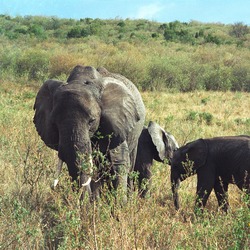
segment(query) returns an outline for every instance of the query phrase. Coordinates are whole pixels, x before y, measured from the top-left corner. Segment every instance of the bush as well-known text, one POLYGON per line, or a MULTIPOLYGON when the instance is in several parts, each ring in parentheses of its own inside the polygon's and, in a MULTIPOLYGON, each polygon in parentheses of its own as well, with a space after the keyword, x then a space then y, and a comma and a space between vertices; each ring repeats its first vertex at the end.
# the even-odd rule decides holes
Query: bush
POLYGON ((74 55, 66 52, 67 53, 59 53, 55 55, 52 56, 50 60, 49 75, 50 78, 60 78, 61 75, 66 75, 68 76, 73 68, 78 64, 84 64, 83 62, 74 55))
POLYGON ((49 54, 44 51, 34 49, 30 49, 23 53, 21 57, 17 58, 16 65, 16 74, 20 77, 26 76, 28 80, 43 80, 48 77, 49 67, 49 54))
POLYGON ((248 26, 243 24, 242 22, 238 22, 238 23, 233 24, 229 33, 232 36, 234 36, 238 38, 241 38, 247 35, 250 31, 249 32, 249 28, 248 26))
POLYGON ((12 49, 14 48, 8 47, 6 47, 2 50, 0 50, 0 65, 1 77, 7 80, 15 78, 15 70, 17 58, 20 58, 21 54, 21 51, 17 50, 12 49))
POLYGON ((68 38, 78 38, 82 37, 82 28, 79 26, 77 26, 73 28, 68 32, 67 37, 68 38))
MULTIPOLYGON (((117 73, 121 74, 126 77, 134 83, 137 87, 141 89, 144 81, 147 74, 147 61, 143 54, 133 46, 126 42, 122 42, 117 45, 117 49, 113 48, 112 50, 106 48, 106 52, 110 55, 108 58, 106 53, 103 62, 103 66, 107 68, 110 72, 117 73)), ((100 55, 104 53, 99 51, 97 55, 98 61, 101 59, 100 55)))
POLYGON ((28 33, 33 35, 38 38, 43 39, 47 38, 47 34, 46 34, 44 29, 41 25, 33 24, 33 26, 32 24, 28 30, 28 33))
POLYGON ((211 70, 207 70, 207 74, 204 78, 205 84, 205 89, 208 90, 217 90, 226 91, 231 90, 232 86, 232 73, 230 68, 223 66, 218 65, 214 68, 215 67, 209 67, 210 69, 211 70))
POLYGON ((202 74, 203 68, 202 66, 192 62, 192 60, 184 55, 180 56, 171 58, 155 58, 150 64, 148 72, 148 85, 149 86, 145 85, 146 88, 150 88, 152 90, 159 90, 168 89, 180 91, 184 92, 203 89, 204 85, 202 79, 203 75, 202 74))
POLYGON ((243 67, 236 66, 236 67, 232 69, 232 90, 235 91, 246 91, 250 92, 250 78, 249 73, 247 68, 243 67))
POLYGON ((195 121, 199 124, 205 123, 207 125, 211 125, 213 120, 213 115, 207 112, 202 112, 190 111, 187 116, 186 119, 187 120, 191 121, 195 121))

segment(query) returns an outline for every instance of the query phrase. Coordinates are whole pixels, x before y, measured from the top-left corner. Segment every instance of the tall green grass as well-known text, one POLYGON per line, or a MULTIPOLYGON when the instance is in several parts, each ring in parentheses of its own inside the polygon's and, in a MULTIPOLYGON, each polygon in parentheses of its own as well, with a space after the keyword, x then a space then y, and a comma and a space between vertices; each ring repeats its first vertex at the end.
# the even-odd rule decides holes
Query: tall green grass
MULTIPOLYGON (((230 186, 229 195, 231 210, 228 214, 217 212, 217 203, 214 193, 209 199, 204 215, 197 218, 193 212, 196 184, 196 176, 191 177, 182 183, 180 190, 181 208, 179 212, 175 211, 172 199, 170 180, 170 166, 158 163, 154 164, 151 195, 148 199, 139 199, 136 192, 132 194, 126 206, 121 208, 115 205, 111 194, 107 191, 105 196, 96 203, 79 204, 79 194, 72 192, 71 186, 66 167, 65 166, 58 187, 54 192, 50 187, 57 161, 57 154, 45 146, 37 134, 32 122, 33 114, 33 103, 40 84, 18 84, 6 81, 0 85, 0 222, 0 249, 245 249, 249 248, 250 219, 249 210, 242 194, 235 186, 230 186)), ((147 110, 147 121, 152 120, 156 121, 175 136, 180 145, 197 138, 224 135, 250 134, 249 112, 250 102, 250 93, 236 92, 208 92, 200 91, 187 93, 143 92, 142 94, 147 110)))
POLYGON ((54 78, 66 80, 69 73, 76 64, 91 65, 95 67, 103 66, 114 72, 120 73, 133 81, 139 89, 145 91, 160 90, 187 92, 197 90, 234 91, 250 91, 249 65, 250 57, 249 49, 238 47, 235 45, 219 45, 207 44, 194 46, 189 44, 173 43, 164 44, 159 41, 151 41, 139 44, 126 41, 121 41, 114 44, 108 44, 95 38, 90 38, 83 40, 73 40, 67 43, 62 44, 52 40, 44 41, 28 40, 27 43, 20 41, 17 47, 15 42, 1 38, 2 47, 0 49, 0 69, 3 80, 17 82, 41 82, 49 78, 54 78))

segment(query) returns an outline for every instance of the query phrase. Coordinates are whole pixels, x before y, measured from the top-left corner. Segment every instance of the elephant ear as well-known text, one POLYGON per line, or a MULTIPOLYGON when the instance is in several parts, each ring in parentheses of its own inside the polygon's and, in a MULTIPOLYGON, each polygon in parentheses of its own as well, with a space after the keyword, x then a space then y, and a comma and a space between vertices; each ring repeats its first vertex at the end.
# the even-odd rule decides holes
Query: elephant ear
POLYGON ((205 140, 201 139, 199 139, 197 140, 187 144, 184 148, 182 155, 186 157, 186 160, 194 162, 193 163, 193 170, 196 170, 205 165, 205 164, 207 160, 208 150, 208 146, 205 140))
POLYGON ((58 149, 58 139, 59 141, 57 128, 53 124, 52 120, 51 113, 53 109, 53 95, 58 88, 59 87, 64 84, 63 82, 55 80, 47 80, 42 86, 38 92, 35 102, 34 107, 35 113, 33 121, 35 125, 37 131, 41 138, 47 146, 48 146, 53 149, 58 149))
POLYGON ((101 104, 102 112, 100 124, 100 131, 105 130, 105 134, 109 134, 111 138, 110 147, 111 149, 118 146, 122 142, 128 139, 127 137, 134 129, 136 125, 139 120, 143 119, 138 112, 139 108, 135 99, 133 92, 128 88, 120 81, 111 77, 105 77, 103 83, 104 89, 101 98, 101 104))
POLYGON ((148 127, 148 131, 151 137, 153 143, 156 147, 158 154, 159 159, 160 157, 160 161, 164 161, 164 159, 169 158, 172 150, 170 143, 171 138, 169 136, 164 129, 157 124, 157 123, 150 121, 148 127))

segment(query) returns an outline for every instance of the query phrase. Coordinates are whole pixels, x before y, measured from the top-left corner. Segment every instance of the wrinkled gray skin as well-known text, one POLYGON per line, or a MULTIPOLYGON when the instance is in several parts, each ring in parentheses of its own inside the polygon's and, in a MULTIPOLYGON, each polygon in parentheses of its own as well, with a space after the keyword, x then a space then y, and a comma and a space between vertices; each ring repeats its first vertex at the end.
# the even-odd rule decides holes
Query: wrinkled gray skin
POLYGON ((180 182, 186 179, 187 177, 197 173, 197 188, 196 209, 203 209, 213 188, 214 189, 219 205, 225 212, 228 210, 229 206, 227 195, 228 187, 229 183, 236 184, 241 190, 245 190, 247 194, 250 194, 250 136, 229 136, 227 137, 217 137, 209 139, 199 139, 189 143, 179 148, 174 154, 171 165, 171 179, 174 202, 176 209, 179 209, 178 187, 180 182))
MULTIPOLYGON (((145 116, 145 108, 140 93, 132 82, 120 75, 111 73, 104 68, 95 69, 94 67, 77 65, 72 71, 66 83, 61 81, 53 80, 49 80, 44 83, 38 92, 34 106, 35 111, 34 122, 38 133, 47 146, 58 151, 59 163, 56 177, 58 178, 61 170, 62 162, 66 162, 72 181, 78 181, 79 187, 84 186, 86 187, 90 195, 95 194, 95 185, 90 185, 91 176, 93 168, 91 155, 94 149, 100 150, 106 157, 110 163, 114 180, 113 184, 115 188, 122 187, 126 192, 127 184, 127 178, 129 171, 133 170, 137 151, 137 142, 143 127, 145 116)), ((126 196, 123 201, 126 202, 126 196)))
POLYGON ((149 191, 151 184, 151 179, 152 175, 151 171, 151 167, 153 164, 153 159, 159 162, 163 162, 166 160, 170 161, 173 156, 173 152, 178 149, 178 144, 175 139, 172 135, 168 133, 155 122, 149 121, 148 127, 144 127, 141 134, 139 138, 137 154, 135 166, 134 170, 139 173, 138 178, 138 182, 141 196, 145 197, 149 191))

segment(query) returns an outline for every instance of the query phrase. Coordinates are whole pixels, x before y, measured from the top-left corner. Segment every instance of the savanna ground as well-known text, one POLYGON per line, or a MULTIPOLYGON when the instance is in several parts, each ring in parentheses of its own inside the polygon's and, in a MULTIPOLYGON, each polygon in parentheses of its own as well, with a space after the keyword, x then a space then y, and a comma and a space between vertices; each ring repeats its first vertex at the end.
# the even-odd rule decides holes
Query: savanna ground
POLYGON ((147 122, 152 119, 175 136, 180 145, 197 138, 224 135, 250 134, 250 52, 250 27, 241 23, 233 25, 171 22, 167 24, 162 24, 145 20, 105 20, 85 18, 80 20, 39 17, 12 17, 0 14, 0 249, 153 249, 249 249, 250 217, 249 210, 241 192, 231 184, 229 191, 231 210, 227 215, 219 211, 214 194, 210 196, 204 215, 197 218, 193 212, 196 184, 196 177, 190 177, 182 183, 180 188, 181 208, 179 212, 175 211, 172 199, 170 180, 170 167, 166 164, 155 163, 152 170, 153 174, 151 196, 144 200, 139 199, 136 192, 132 194, 126 207, 121 208, 113 204, 112 194, 96 203, 79 205, 79 194, 72 192, 69 177, 65 166, 57 189, 53 191, 50 187, 57 162, 57 153, 46 147, 37 134, 32 121, 34 113, 33 108, 36 94, 43 81, 50 78, 65 80, 74 66, 78 64, 106 67, 109 71, 120 73, 134 82, 141 91, 147 110, 147 122))
MULTIPOLYGON (((65 166, 57 189, 53 191, 50 187, 57 162, 57 154, 46 147, 37 134, 32 121, 34 100, 40 85, 36 84, 16 84, 6 81, 0 85, 0 222, 0 249, 249 249, 250 218, 249 210, 241 192, 235 186, 231 185, 229 191, 231 210, 227 215, 218 211, 217 201, 213 193, 210 197, 204 215, 200 217, 196 217, 193 212, 193 208, 195 196, 196 177, 191 177, 181 183, 180 193, 181 199, 181 210, 176 213, 172 200, 170 180, 170 167, 166 164, 155 163, 153 167, 153 175, 151 196, 143 200, 138 198, 137 193, 133 193, 127 205, 122 208, 114 206, 115 216, 111 215, 112 196, 109 204, 104 199, 96 203, 80 205, 78 194, 72 192, 69 177, 65 166)), ((175 136, 180 145, 197 138, 224 135, 250 134, 250 93, 240 92, 218 92, 195 91, 187 93, 150 92, 141 92, 147 109, 147 121, 152 120, 157 122, 175 136)))

